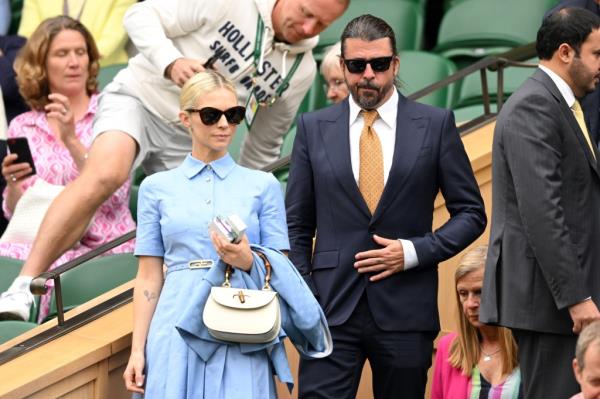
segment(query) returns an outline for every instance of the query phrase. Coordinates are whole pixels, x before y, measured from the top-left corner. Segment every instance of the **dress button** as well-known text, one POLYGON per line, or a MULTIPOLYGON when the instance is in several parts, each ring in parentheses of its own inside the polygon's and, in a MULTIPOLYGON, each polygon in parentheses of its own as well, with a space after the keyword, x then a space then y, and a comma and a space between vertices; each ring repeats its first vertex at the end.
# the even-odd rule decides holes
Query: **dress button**
POLYGON ((210 204, 211 202, 211 200, 209 199, 207 199, 205 200, 206 204, 210 204))
POLYGON ((210 176, 209 178, 208 176, 206 179, 206 182, 210 182, 211 180, 210 176))

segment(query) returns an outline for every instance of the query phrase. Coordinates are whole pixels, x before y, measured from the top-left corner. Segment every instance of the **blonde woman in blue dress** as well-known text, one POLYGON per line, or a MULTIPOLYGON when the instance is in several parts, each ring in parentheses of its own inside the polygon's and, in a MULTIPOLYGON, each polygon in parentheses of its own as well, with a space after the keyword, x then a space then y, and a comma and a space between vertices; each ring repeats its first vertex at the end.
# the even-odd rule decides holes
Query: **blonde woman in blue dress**
POLYGON ((135 254, 139 257, 139 268, 134 291, 134 323, 131 355, 124 377, 127 389, 148 398, 276 398, 273 373, 291 386, 292 381, 282 343, 287 334, 301 351, 314 357, 325 356, 330 350, 329 337, 323 314, 303 280, 281 252, 289 249, 284 204, 280 186, 272 174, 248 169, 237 165, 227 152, 237 126, 244 118, 244 107, 238 106, 235 87, 215 71, 204 71, 194 76, 183 86, 180 98, 180 120, 192 136, 192 151, 180 166, 172 170, 155 174, 145 179, 140 188, 138 206, 138 225, 135 254), (221 342, 211 338, 202 322, 202 310, 211 286, 218 285, 223 281, 225 262, 233 267, 232 286, 260 287, 263 279, 262 261, 253 253, 250 243, 268 251, 269 259, 273 265, 273 287, 279 294, 282 311, 282 330, 279 337, 269 344, 251 345, 221 342), (238 215, 248 225, 245 237, 236 245, 209 231, 208 225, 215 215, 238 215), (203 268, 191 268, 188 263, 193 260, 202 260, 203 268), (163 278, 163 263, 168 268, 163 278))

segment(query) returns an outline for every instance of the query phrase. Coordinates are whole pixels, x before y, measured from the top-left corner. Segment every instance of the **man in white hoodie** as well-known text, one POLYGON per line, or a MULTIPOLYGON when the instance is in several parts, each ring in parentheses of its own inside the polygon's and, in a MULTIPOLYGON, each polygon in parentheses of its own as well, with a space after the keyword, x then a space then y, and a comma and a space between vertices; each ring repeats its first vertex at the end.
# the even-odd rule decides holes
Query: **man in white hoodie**
POLYGON ((247 106, 246 121, 251 128, 241 154, 240 164, 258 168, 277 159, 284 134, 289 128, 300 104, 316 75, 316 65, 311 52, 318 40, 316 36, 345 11, 351 0, 147 0, 130 7, 124 18, 125 28, 139 52, 105 89, 100 98, 98 111, 94 126, 95 140, 80 176, 63 191, 49 209, 20 275, 6 292, 0 295, 0 318, 16 318, 27 319, 33 298, 29 290, 30 279, 45 271, 54 260, 74 245, 84 232, 95 211, 127 178, 132 167, 142 166, 147 174, 176 167, 191 149, 191 137, 178 121, 180 87, 195 73, 210 65, 236 84, 240 103, 247 106))

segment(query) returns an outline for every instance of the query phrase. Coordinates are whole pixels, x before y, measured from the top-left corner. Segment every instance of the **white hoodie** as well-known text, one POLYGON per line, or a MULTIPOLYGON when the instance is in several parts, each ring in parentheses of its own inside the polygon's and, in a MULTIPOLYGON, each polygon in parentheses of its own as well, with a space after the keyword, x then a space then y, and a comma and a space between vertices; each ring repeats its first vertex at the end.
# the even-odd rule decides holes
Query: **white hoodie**
POLYGON ((150 111, 168 122, 178 122, 180 88, 163 76, 166 67, 178 58, 184 57, 198 60, 203 63, 223 46, 226 52, 214 65, 217 70, 236 84, 240 104, 245 105, 251 89, 250 79, 255 70, 253 52, 255 47, 257 24, 259 12, 264 24, 262 59, 263 72, 257 79, 259 101, 273 95, 295 62, 297 53, 306 53, 289 83, 289 87, 271 107, 260 109, 255 118, 241 154, 240 164, 258 168, 278 159, 283 138, 292 123, 302 99, 312 83, 316 72, 316 65, 311 51, 317 43, 318 38, 307 39, 291 45, 275 41, 271 18, 271 13, 276 0, 146 0, 131 7, 125 15, 124 22, 127 32, 140 53, 131 59, 128 67, 115 76, 115 81, 124 85, 139 98, 150 111))

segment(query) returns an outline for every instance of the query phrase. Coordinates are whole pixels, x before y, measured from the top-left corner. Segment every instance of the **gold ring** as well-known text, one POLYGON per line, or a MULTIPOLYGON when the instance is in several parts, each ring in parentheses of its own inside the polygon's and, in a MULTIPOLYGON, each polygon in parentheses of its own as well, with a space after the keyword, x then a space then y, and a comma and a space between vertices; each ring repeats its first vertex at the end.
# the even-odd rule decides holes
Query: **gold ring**
POLYGON ((11 173, 10 178, 12 182, 16 182, 17 180, 16 176, 13 174, 12 175, 11 173))
POLYGON ((67 112, 68 111, 66 107, 63 107, 62 112, 62 113, 64 116, 67 112))

